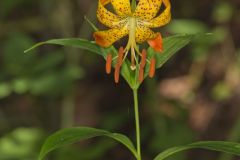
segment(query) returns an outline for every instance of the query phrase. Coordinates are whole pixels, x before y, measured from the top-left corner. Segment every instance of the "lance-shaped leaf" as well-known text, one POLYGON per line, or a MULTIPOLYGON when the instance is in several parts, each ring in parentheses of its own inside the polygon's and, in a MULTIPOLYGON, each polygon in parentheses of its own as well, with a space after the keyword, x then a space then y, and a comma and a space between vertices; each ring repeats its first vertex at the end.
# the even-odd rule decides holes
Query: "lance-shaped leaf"
POLYGON ((137 152, 133 144, 130 139, 126 136, 122 134, 116 133, 111 133, 107 131, 93 128, 87 127, 78 127, 74 128, 70 128, 61 130, 55 133, 48 137, 48 138, 43 145, 39 156, 39 160, 41 160, 51 151, 58 148, 75 143, 81 141, 92 138, 96 137, 103 136, 111 138, 127 147, 132 153, 136 158, 137 156, 137 152))
POLYGON ((191 42, 196 35, 199 35, 197 34, 178 34, 180 35, 176 35, 168 37, 163 39, 163 46, 164 48, 162 53, 155 52, 152 48, 149 47, 148 51, 149 57, 153 56, 153 54, 156 58, 156 68, 160 68, 164 64, 176 53, 181 49, 191 42))
MULTIPOLYGON (((64 46, 69 47, 79 48, 82 49, 87 50, 93 53, 100 55, 101 55, 105 60, 108 53, 112 53, 115 56, 117 56, 117 52, 115 48, 112 46, 108 48, 103 48, 96 44, 95 42, 86 40, 85 39, 75 38, 70 38, 66 39, 54 39, 43 42, 38 43, 23 52, 25 53, 29 52, 34 49, 43 45, 51 44, 64 46)), ((131 76, 129 67, 127 67, 126 63, 128 63, 128 59, 125 64, 124 62, 121 70, 121 74, 129 84, 131 86, 132 86, 132 82, 133 83, 130 76, 131 76)), ((114 60, 113 66, 114 66, 116 62, 114 60)))
POLYGON ((193 149, 197 148, 210 150, 223 152, 231 154, 240 156, 240 144, 238 143, 222 141, 201 141, 203 142, 198 142, 186 145, 174 147, 166 150, 162 152, 158 155, 157 156, 154 160, 163 160, 170 156, 179 152, 191 149, 193 149))

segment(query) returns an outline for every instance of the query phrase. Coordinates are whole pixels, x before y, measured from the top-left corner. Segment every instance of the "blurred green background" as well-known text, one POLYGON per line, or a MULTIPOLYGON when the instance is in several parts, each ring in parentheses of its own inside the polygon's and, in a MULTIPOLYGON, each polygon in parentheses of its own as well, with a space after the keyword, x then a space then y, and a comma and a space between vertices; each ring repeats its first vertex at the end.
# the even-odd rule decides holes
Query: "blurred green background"
MULTIPOLYGON (((25 55, 23 51, 38 42, 50 39, 76 37, 92 39, 93 30, 84 20, 84 14, 102 29, 96 19, 96 12, 97 0, 0 0, 0 160, 36 160, 41 146, 47 136, 61 128, 76 126, 88 126, 106 129, 111 131, 124 133, 134 139, 134 117, 132 97, 131 91, 123 79, 117 86, 114 82, 113 77, 105 74, 104 67, 104 60, 100 57, 88 52, 76 49, 56 46, 44 46, 25 55)), ((158 153, 166 148, 199 140, 225 140, 240 141, 240 135, 240 77, 240 0, 204 0, 198 1, 186 0, 176 1, 172 0, 172 9, 173 19, 169 25, 159 29, 164 37, 179 33, 212 33, 211 36, 200 37, 176 55, 160 69, 154 79, 146 79, 140 91, 140 108, 142 133, 143 160, 150 160, 158 153)), ((116 144, 111 139, 97 138, 85 142, 65 147, 51 153, 47 159, 52 160, 114 160, 133 159, 125 148, 116 144)), ((200 150, 194 150, 189 152, 176 155, 168 160, 231 160, 233 157, 217 153, 200 150)))

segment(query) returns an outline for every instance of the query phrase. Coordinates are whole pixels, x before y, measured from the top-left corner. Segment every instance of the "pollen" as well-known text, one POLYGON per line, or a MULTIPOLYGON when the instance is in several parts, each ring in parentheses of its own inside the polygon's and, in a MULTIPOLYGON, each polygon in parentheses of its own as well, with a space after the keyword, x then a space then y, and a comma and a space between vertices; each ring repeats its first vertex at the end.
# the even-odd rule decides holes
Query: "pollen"
POLYGON ((115 68, 114 77, 115 83, 119 83, 120 70, 120 66, 117 65, 115 68))
POLYGON ((112 59, 112 54, 108 54, 106 60, 106 73, 109 74, 111 73, 112 59))
POLYGON ((117 66, 118 64, 120 68, 121 64, 122 66, 124 53, 124 48, 122 47, 121 46, 118 53, 118 57, 117 66))
POLYGON ((151 78, 153 78, 155 74, 156 62, 155 58, 151 58, 150 63, 149 76, 151 78))
POLYGON ((114 75, 115 83, 119 83, 119 79, 121 67, 123 60, 124 52, 124 48, 122 47, 120 47, 118 54, 117 63, 116 63, 114 75))
POLYGON ((146 64, 146 60, 147 56, 146 58, 147 54, 147 51, 144 49, 143 48, 142 54, 140 66, 140 68, 144 68, 146 64))
POLYGON ((146 63, 147 53, 145 49, 143 49, 142 53, 141 57, 142 55, 139 69, 138 81, 141 83, 144 79, 144 70, 146 63))
POLYGON ((143 83, 142 82, 144 79, 144 68, 140 68, 139 71, 138 79, 139 83, 143 83))

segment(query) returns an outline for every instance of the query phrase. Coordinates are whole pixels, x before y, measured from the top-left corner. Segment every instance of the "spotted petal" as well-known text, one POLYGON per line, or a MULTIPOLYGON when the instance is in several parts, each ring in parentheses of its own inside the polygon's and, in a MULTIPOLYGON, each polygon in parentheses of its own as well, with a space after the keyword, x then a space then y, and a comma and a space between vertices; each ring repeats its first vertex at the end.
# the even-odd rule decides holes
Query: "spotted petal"
POLYGON ((143 43, 144 41, 156 38, 158 35, 159 34, 155 33, 150 29, 142 25, 138 25, 136 31, 136 42, 139 43, 143 43))
POLYGON ((99 31, 94 33, 94 37, 97 44, 103 47, 107 47, 111 46, 114 42, 120 39, 126 35, 127 35, 129 31, 128 31, 127 27, 122 27, 124 28, 117 28, 111 29, 104 31, 99 31))
POLYGON ((151 28, 157 28, 167 24, 171 19, 171 5, 169 0, 163 0, 163 4, 164 4, 166 8, 165 9, 159 16, 153 19, 148 22, 145 23, 145 25, 151 28))
POLYGON ((162 37, 160 33, 158 33, 158 36, 156 38, 148 40, 148 44, 157 52, 160 52, 160 54, 163 50, 163 42, 162 37))
POLYGON ((144 20, 150 20, 154 18, 157 14, 161 6, 163 0, 140 0, 135 11, 134 16, 139 17, 144 20))
POLYGON ((111 0, 111 2, 113 6, 114 9, 118 15, 122 17, 126 17, 131 15, 131 9, 130 0, 111 0))
POLYGON ((99 0, 98 8, 97 13, 97 17, 100 22, 106 26, 110 28, 116 28, 121 26, 120 21, 121 21, 120 17, 107 10, 104 6, 110 2, 110 0, 99 0))
POLYGON ((112 1, 110 0, 100 0, 103 5, 106 5, 112 1))

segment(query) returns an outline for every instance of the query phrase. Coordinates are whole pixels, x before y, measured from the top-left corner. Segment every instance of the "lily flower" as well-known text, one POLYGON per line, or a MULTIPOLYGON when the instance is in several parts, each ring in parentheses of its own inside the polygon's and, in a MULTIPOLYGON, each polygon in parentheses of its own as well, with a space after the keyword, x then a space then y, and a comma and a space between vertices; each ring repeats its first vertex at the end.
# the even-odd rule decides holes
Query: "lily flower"
MULTIPOLYGON (((159 32, 155 33, 151 28, 157 28, 167 24, 171 19, 171 5, 169 0, 139 0, 139 1, 134 11, 131 7, 130 0, 99 0, 97 14, 98 19, 101 23, 110 28, 110 29, 102 31, 98 31, 94 33, 95 42, 102 47, 106 48, 111 46, 115 42, 123 37, 128 35, 128 42, 126 46, 119 49, 118 59, 121 58, 121 59, 117 61, 117 65, 115 67, 115 81, 118 82, 118 75, 120 70, 120 66, 127 56, 130 51, 131 53, 131 69, 134 70, 138 67, 142 76, 143 69, 145 65, 146 57, 144 50, 144 57, 140 52, 137 45, 146 42, 157 52, 161 52, 163 51, 161 34, 159 32), (115 14, 107 9, 107 4, 111 4, 115 12, 115 14), (143 65, 139 64, 138 59, 136 56, 137 55, 145 59, 145 60, 140 60, 145 63, 143 65), (158 14, 163 3, 164 9, 158 16, 158 14)), ((111 73, 111 66, 112 56, 110 53, 107 57, 107 62, 106 67, 107 73, 111 73)), ((150 61, 148 60, 147 62, 154 62, 150 68, 155 68, 155 60, 151 59, 150 61)), ((150 77, 153 77, 154 71, 151 72, 153 73, 149 73, 150 77)), ((143 78, 138 78, 141 80, 143 78)))

